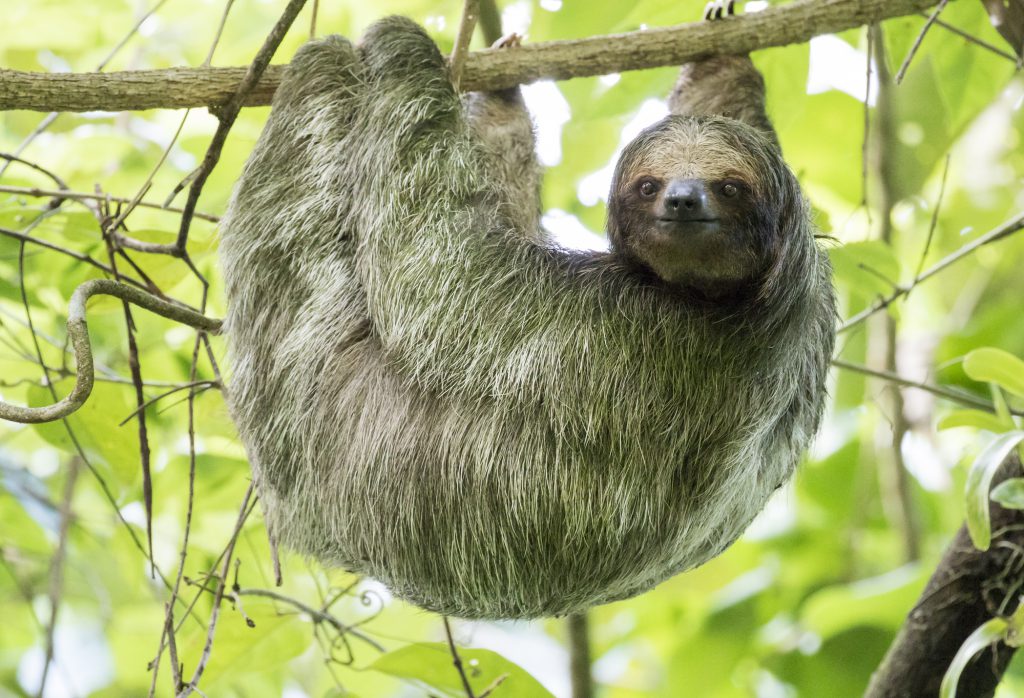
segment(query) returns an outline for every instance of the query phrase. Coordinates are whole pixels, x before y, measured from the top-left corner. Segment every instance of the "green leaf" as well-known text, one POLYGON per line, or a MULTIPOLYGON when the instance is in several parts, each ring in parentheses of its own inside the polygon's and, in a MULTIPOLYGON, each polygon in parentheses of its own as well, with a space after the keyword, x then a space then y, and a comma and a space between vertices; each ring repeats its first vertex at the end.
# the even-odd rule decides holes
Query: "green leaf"
POLYGON ((89 212, 74 211, 61 214, 55 218, 55 223, 60 224, 60 234, 69 241, 78 242, 98 242, 101 238, 101 232, 95 216, 89 212))
POLYGON ((827 587, 811 595, 804 605, 801 617, 801 625, 813 631, 824 640, 855 627, 871 625, 895 630, 902 621, 901 610, 912 605, 925 581, 923 570, 916 565, 908 565, 880 576, 851 583, 827 587))
POLYGON ((1014 419, 1002 390, 996 383, 989 383, 995 409, 996 415, 1000 421, 1004 424, 1004 430, 1008 430, 1013 429, 1016 425, 1014 419))
MULTIPOLYGON (((97 458, 110 469, 101 469, 114 475, 118 485, 131 485, 137 479, 140 469, 138 436, 134 426, 120 427, 120 421, 131 414, 135 407, 128 402, 129 386, 96 381, 89 397, 81 407, 64 420, 34 425, 33 429, 47 442, 70 454, 77 454, 79 445, 91 461, 97 458), (69 432, 70 428, 78 442, 77 447, 69 432)), ((29 405, 35 407, 50 405, 56 402, 48 387, 33 384, 28 391, 29 405)), ((65 378, 53 383, 58 400, 70 393, 75 381, 71 378, 65 378)))
POLYGON ((1017 357, 1003 350, 992 347, 983 347, 970 352, 964 358, 963 367, 968 376, 977 381, 997 384, 1002 388, 1020 397, 1024 397, 1024 361, 1017 357))
POLYGON ((954 657, 943 678, 940 688, 940 698, 956 698, 958 681, 965 667, 975 654, 989 646, 1004 639, 1009 626, 1006 620, 999 618, 994 618, 978 628, 967 638, 954 657))
POLYGON ((851 243, 829 250, 829 254, 837 282, 852 293, 868 301, 872 301, 891 293, 900 280, 901 265, 891 246, 880 241, 864 241, 851 243))
MULTIPOLYGON (((272 602, 252 597, 243 597, 245 614, 231 611, 225 606, 218 624, 210 659, 203 677, 204 685, 211 686, 221 679, 230 682, 242 676, 267 672, 280 667, 303 652, 314 642, 312 625, 296 614, 282 613, 272 602)), ((206 641, 206 628, 192 624, 181 642, 183 659, 187 666, 198 661, 206 641)))
POLYGON ((972 464, 967 481, 966 489, 967 527, 974 545, 981 550, 987 550, 991 541, 989 495, 992 479, 997 469, 1019 442, 1024 441, 1024 431, 1017 430, 1005 433, 998 436, 991 442, 972 464))
POLYGON ((1024 478, 1018 478, 1009 479, 999 484, 992 490, 991 499, 997 502, 1007 509, 1024 509, 1024 478))
POLYGON ((1007 425, 994 415, 980 410, 965 409, 951 412, 940 419, 936 427, 938 431, 959 427, 972 427, 998 433, 1007 431, 1007 425))
MULTIPOLYGON (((399 678, 413 681, 453 698, 460 698, 465 695, 460 676, 454 666, 449 648, 445 643, 416 643, 388 653, 376 660, 368 668, 399 678)), ((499 691, 494 692, 504 698, 551 698, 551 694, 535 679, 520 667, 493 651, 481 649, 460 649, 459 654, 472 688, 476 694, 482 693, 502 678, 499 691)))

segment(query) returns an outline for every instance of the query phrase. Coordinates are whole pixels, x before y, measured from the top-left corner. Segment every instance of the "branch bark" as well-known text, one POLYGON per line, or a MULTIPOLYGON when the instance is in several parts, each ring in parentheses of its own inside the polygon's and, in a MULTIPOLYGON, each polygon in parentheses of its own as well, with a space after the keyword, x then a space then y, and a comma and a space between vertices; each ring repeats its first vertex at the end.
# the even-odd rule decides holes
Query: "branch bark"
POLYGON ((571 615, 567 618, 570 662, 570 674, 573 698, 593 698, 594 690, 592 675, 589 623, 587 611, 582 611, 571 615))
MULTIPOLYGON (((711 23, 702 22, 568 41, 552 41, 499 50, 486 49, 468 54, 459 88, 465 90, 497 90, 546 78, 559 80, 679 64, 717 53, 742 53, 765 48, 805 42, 816 35, 833 33, 895 17, 915 14, 934 4, 934 0, 798 0, 793 3, 711 23)), ((146 71, 53 74, 0 70, 0 110, 73 111, 105 110, 110 111, 223 106, 235 94, 248 68, 176 68, 146 71)), ((246 106, 268 105, 282 76, 283 66, 270 66, 245 102, 246 106)))
MULTIPOLYGON (((865 698, 933 698, 938 695, 941 679, 958 649, 973 630, 996 615, 1009 615, 1016 607, 1024 566, 1021 551, 1024 547, 1024 511, 1006 509, 990 501, 993 537, 987 552, 974 548, 965 526, 960 529, 894 641, 881 665, 872 678, 865 698)), ((963 673, 958 686, 957 697, 984 698, 992 696, 1015 650, 1001 643, 978 654, 963 673)), ((1020 463, 1011 457, 1001 468, 994 480, 994 485, 1009 477, 1020 475, 1020 463)))

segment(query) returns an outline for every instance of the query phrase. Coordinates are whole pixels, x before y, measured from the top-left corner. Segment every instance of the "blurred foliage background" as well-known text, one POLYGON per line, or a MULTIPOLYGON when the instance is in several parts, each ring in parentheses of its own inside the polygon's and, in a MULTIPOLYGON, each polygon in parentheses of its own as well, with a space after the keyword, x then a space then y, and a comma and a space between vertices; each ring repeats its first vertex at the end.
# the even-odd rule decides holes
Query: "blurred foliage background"
MULTIPOLYGON (((146 399, 158 398, 145 410, 152 465, 152 570, 148 550, 139 435, 123 308, 110 298, 89 306, 99 381, 86 407, 62 423, 0 428, 0 695, 36 695, 52 637, 54 660, 47 673, 46 697, 173 695, 172 674, 162 638, 189 510, 190 453, 196 454, 191 526, 175 620, 176 650, 188 681, 203 650, 217 574, 249 482, 249 468, 218 389, 194 385, 194 447, 190 444, 189 383, 217 379, 205 349, 192 376, 194 332, 137 309, 133 314, 146 399), (152 663, 159 656, 159 674, 152 690, 152 663)), ((958 406, 912 388, 894 396, 889 383, 846 370, 834 372, 828 421, 793 483, 778 494, 744 538, 716 560, 637 598, 592 611, 593 672, 601 696, 856 696, 863 689, 963 516, 966 467, 992 436, 976 426, 936 428, 958 406)), ((785 154, 804 185, 831 251, 844 319, 1024 208, 1024 82, 980 3, 963 0, 947 6, 941 20, 991 45, 983 46, 940 26, 931 27, 900 85, 878 91, 879 71, 867 78, 868 38, 864 28, 756 54, 785 154), (865 95, 870 105, 870 142, 865 146, 865 95)), ((269 545, 257 506, 238 536, 228 589, 236 601, 223 603, 210 661, 199 685, 207 696, 464 696, 445 646, 442 619, 391 599, 383 588, 282 552, 284 586, 275 588, 269 545), (325 609, 338 625, 308 610, 325 609)), ((961 358, 986 345, 1024 356, 1024 234, 977 250, 875 317, 840 335, 838 358, 990 399, 989 387, 968 377, 961 358)), ((5 5, 0 41, 0 67, 35 71, 92 71, 127 37, 104 70, 202 65, 224 12, 226 0, 166 0, 132 33, 155 3, 138 0, 36 0, 5 5)), ((677 70, 667 68, 528 88, 547 171, 544 195, 547 223, 563 240, 589 241, 602 232, 609 168, 624 140, 658 117, 677 70)), ((64 321, 73 288, 103 272, 64 254, 0 235, 0 395, 21 405, 50 403, 40 355, 62 396, 70 388, 64 321)), ((132 198, 151 174, 181 124, 182 112, 61 114, 21 155, 57 175, 74 191, 132 198)), ((569 695, 564 622, 453 624, 477 692, 507 674, 493 696, 569 695)), ((505 24, 533 42, 596 35, 696 20, 703 1, 518 0, 504 3, 505 24)), ((22 188, 54 189, 52 177, 16 161, 0 174, 0 226, 108 261, 95 210, 71 200, 56 208, 22 188)), ((354 36, 383 14, 406 14, 423 23, 445 49, 451 46, 462 3, 430 0, 318 0, 317 32, 354 36)), ((284 7, 284 0, 238 0, 231 5, 212 64, 247 65, 284 7)), ((193 110, 154 177, 146 200, 160 203, 201 160, 217 121, 204 110, 193 110)), ((217 217, 266 117, 267 108, 244 109, 199 202, 199 210, 217 217)), ((168 294, 198 306, 204 287, 181 260, 132 252, 134 264, 168 294)), ((208 315, 224 315, 215 223, 197 219, 192 226, 190 257, 210 285, 208 315)), ((885 22, 882 44, 889 74, 896 72, 926 20, 916 16, 885 22)), ((176 213, 137 207, 125 221, 135 238, 170 243, 179 228, 176 213)), ((36 112, 0 113, 0 151, 14 152, 45 116, 36 112)), ((285 62, 310 35, 311 1, 284 41, 275 62, 285 62)), ((1024 695, 1024 664, 1016 661, 1000 690, 1003 696, 1024 695)), ((211 356, 222 362, 224 340, 213 338, 211 356)))

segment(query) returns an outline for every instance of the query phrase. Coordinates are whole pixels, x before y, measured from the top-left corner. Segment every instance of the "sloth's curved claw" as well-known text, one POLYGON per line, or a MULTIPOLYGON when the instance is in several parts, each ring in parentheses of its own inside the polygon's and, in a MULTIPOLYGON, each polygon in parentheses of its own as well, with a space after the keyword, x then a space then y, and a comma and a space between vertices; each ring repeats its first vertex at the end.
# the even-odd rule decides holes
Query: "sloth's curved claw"
POLYGON ((517 48, 521 46, 523 38, 521 35, 515 32, 511 32, 501 37, 491 45, 491 48, 497 49, 510 48, 517 48))
POLYGON ((735 13, 735 0, 712 0, 704 7, 703 18, 706 21, 711 21, 733 16, 735 13))

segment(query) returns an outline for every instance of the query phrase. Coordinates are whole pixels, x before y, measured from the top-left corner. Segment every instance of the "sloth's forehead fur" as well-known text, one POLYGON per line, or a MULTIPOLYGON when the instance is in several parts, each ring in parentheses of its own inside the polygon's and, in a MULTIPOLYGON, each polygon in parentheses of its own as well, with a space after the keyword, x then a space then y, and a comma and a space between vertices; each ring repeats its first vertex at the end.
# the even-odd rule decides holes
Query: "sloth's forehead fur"
POLYGON ((720 117, 701 118, 670 116, 645 130, 625 148, 619 166, 619 181, 624 185, 640 177, 649 176, 664 180, 677 179, 699 179, 714 181, 733 178, 742 180, 754 189, 755 193, 763 192, 766 183, 763 174, 772 168, 774 146, 762 135, 753 128, 734 120, 720 117))

